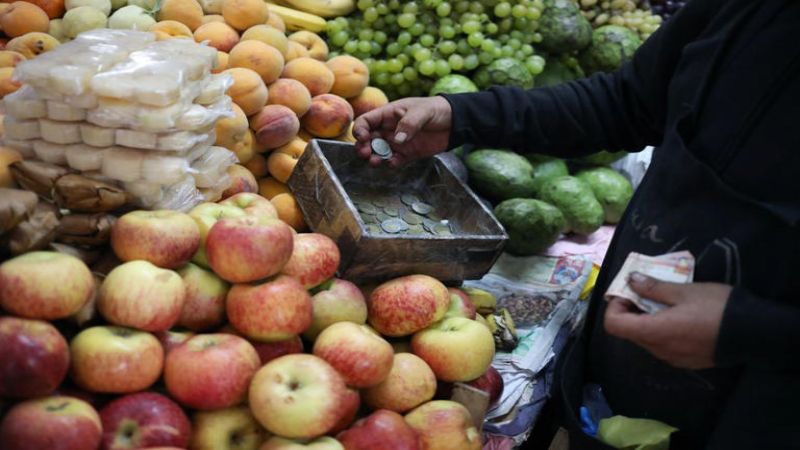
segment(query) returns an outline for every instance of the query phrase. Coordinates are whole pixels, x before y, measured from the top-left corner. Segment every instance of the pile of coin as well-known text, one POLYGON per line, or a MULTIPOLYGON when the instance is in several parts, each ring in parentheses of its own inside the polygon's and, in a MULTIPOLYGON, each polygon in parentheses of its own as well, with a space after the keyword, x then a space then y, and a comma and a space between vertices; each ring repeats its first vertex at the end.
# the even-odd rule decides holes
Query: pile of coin
POLYGON ((383 160, 388 160, 393 157, 393 153, 389 144, 386 140, 378 138, 371 140, 371 148, 373 153, 383 160))
POLYGON ((414 235, 453 236, 453 228, 450 221, 441 216, 431 204, 425 202, 412 192, 398 192, 390 193, 363 187, 348 186, 347 190, 370 234, 414 235))

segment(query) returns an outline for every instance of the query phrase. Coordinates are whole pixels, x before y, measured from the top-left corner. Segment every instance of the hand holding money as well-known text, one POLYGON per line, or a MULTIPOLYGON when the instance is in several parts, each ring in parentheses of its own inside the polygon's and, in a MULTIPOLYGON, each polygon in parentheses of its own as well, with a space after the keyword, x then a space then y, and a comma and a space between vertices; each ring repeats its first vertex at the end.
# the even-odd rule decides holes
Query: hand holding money
POLYGON ((625 299, 631 302, 642 311, 653 314, 665 308, 664 304, 641 296, 631 288, 629 282, 632 273, 639 273, 651 278, 672 283, 689 283, 693 281, 693 277, 695 261, 691 253, 684 251, 652 257, 633 252, 629 254, 620 270, 605 294, 605 298, 608 302, 615 298, 625 299))

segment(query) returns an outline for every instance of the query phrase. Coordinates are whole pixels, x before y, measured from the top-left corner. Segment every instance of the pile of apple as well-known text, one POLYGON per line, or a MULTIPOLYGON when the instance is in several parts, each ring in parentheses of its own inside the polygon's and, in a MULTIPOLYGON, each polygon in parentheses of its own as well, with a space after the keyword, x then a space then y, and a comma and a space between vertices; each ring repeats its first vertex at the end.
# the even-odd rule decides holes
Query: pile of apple
POLYGON ((272 203, 253 193, 239 193, 219 203, 202 203, 187 214, 173 211, 134 211, 122 216, 112 228, 111 245, 119 263, 104 276, 92 272, 80 259, 67 254, 42 251, 24 254, 0 264, 0 395, 0 446, 3 450, 74 449, 241 449, 396 450, 481 449, 481 435, 464 405, 445 399, 454 382, 467 382, 499 399, 503 380, 491 365, 495 350, 492 332, 481 322, 468 295, 425 275, 403 276, 376 286, 360 287, 335 277, 341 253, 330 238, 316 233, 297 233, 279 218, 272 203))

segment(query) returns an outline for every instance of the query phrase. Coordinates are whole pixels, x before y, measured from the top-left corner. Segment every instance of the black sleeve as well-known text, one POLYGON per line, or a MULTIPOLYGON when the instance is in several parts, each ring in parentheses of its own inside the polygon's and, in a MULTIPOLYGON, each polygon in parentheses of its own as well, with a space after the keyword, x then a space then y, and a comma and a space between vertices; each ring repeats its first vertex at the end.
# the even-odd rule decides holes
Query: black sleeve
POLYGON ((761 298, 739 288, 734 288, 728 300, 717 342, 715 353, 716 363, 721 366, 730 366, 739 364, 800 367, 800 308, 761 298))
POLYGON ((564 157, 578 156, 602 150, 639 152, 647 145, 658 145, 662 137, 666 119, 668 86, 678 63, 684 46, 697 38, 707 26, 716 7, 716 0, 693 0, 649 38, 639 49, 632 60, 614 73, 597 73, 589 78, 550 87, 525 90, 513 87, 495 87, 479 93, 444 95, 453 108, 453 122, 449 146, 454 148, 467 143, 484 148, 507 148, 520 152, 548 153, 564 157))

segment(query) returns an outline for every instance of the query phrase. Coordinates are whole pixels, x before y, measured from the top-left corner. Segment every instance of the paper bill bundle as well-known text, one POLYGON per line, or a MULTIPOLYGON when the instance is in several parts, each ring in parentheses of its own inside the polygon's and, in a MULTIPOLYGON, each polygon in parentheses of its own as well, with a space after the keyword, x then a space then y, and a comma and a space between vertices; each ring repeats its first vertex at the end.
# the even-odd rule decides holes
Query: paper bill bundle
POLYGON ((629 254, 620 270, 610 285, 604 296, 607 301, 617 298, 625 299, 631 302, 643 311, 653 314, 666 307, 666 305, 641 297, 631 289, 628 282, 631 273, 637 272, 649 277, 668 282, 679 283, 691 283, 693 279, 695 260, 691 253, 683 251, 656 256, 648 256, 633 252, 629 254))

